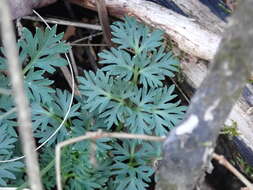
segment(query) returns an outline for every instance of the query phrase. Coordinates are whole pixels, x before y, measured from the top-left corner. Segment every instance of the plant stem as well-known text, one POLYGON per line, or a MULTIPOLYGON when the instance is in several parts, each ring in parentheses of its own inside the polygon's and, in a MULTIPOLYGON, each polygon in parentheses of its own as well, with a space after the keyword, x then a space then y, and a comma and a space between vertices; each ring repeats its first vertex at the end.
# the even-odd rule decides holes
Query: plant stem
POLYGON ((36 57, 33 57, 29 63, 27 64, 23 70, 23 75, 24 75, 29 71, 33 64, 36 59, 38 59, 38 56, 34 56, 36 57))
POLYGON ((134 144, 131 148, 130 155, 131 155, 129 163, 131 164, 129 165, 132 165, 134 160, 134 156, 136 144, 134 142, 134 144))
MULTIPOLYGON (((46 167, 41 170, 41 177, 42 177, 53 167, 55 163, 55 159, 52 159, 46 167)), ((24 183, 20 186, 16 189, 18 190, 21 190, 27 187, 28 187, 28 183, 26 182, 24 183)))
POLYGON ((117 125, 116 130, 116 132, 120 132, 124 126, 122 122, 119 122, 119 125, 117 125))
POLYGON ((134 74, 133 79, 133 83, 137 85, 139 73, 138 71, 138 67, 134 67, 134 74))

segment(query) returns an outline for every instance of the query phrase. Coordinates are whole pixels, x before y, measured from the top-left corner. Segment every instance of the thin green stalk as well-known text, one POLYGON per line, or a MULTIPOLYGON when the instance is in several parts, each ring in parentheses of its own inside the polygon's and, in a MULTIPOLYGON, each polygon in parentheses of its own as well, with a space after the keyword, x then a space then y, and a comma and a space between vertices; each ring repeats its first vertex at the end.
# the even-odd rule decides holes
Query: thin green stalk
POLYGON ((132 167, 132 165, 134 160, 135 148, 136 146, 134 142, 134 145, 131 147, 130 154, 131 155, 130 160, 129 162, 132 167))
POLYGON ((139 74, 138 67, 135 67, 134 69, 134 73, 133 80, 132 80, 134 84, 136 84, 137 86, 139 74))
POLYGON ((116 130, 116 132, 120 132, 123 128, 124 126, 122 122, 119 122, 119 125, 117 125, 116 130))
MULTIPOLYGON (((34 61, 38 59, 38 56, 37 56, 39 53, 34 57, 33 57, 29 63, 27 64, 23 70, 23 75, 24 75, 29 71, 32 66, 34 62, 34 61)), ((40 51, 41 50, 37 51, 40 52, 40 51)))

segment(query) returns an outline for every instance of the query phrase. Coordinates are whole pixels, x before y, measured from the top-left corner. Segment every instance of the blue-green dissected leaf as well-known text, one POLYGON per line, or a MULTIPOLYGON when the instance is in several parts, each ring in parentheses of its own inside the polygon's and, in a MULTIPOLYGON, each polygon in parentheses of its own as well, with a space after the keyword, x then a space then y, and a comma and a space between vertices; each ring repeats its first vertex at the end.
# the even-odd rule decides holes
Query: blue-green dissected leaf
MULTIPOLYGON (((0 124, 0 160, 7 160, 14 156, 13 155, 13 154, 15 146, 14 144, 17 140, 17 138, 10 136, 7 130, 8 128, 8 126, 5 122, 4 124, 0 124)), ((7 181, 5 180, 12 179, 16 179, 14 172, 20 171, 20 170, 24 165, 20 162, 16 161, 14 162, 4 163, 0 163, 0 185, 5 186, 7 185, 7 181)))
POLYGON ((132 111, 125 104, 124 99, 127 99, 134 95, 135 87, 131 83, 123 81, 115 80, 107 75, 105 75, 102 71, 98 70, 96 74, 92 72, 83 72, 85 73, 84 77, 79 77, 81 94, 82 94, 87 98, 85 102, 86 103, 85 108, 91 112, 95 110, 98 110, 99 117, 105 119, 105 122, 108 128, 111 128, 113 124, 117 124, 120 122, 124 122, 124 115, 128 114, 132 111))
POLYGON ((6 163, 2 164, 1 162, 0 167, 0 185, 6 186, 7 184, 5 180, 3 179, 16 179, 15 174, 14 176, 13 172, 21 171, 19 170, 24 167, 23 163, 16 161, 17 162, 6 163))
POLYGON ((55 90, 49 87, 52 83, 53 85, 53 81, 47 79, 43 77, 43 74, 46 72, 42 70, 34 71, 33 70, 32 68, 28 73, 26 77, 24 82, 26 90, 28 97, 30 100, 43 103, 43 104, 47 102, 50 103, 52 100, 53 99, 52 94, 55 93, 55 90))
POLYGON ((98 55, 103 59, 99 63, 107 65, 101 69, 106 72, 110 75, 115 76, 128 82, 133 77, 135 72, 139 77, 138 83, 143 85, 146 89, 149 85, 150 88, 163 86, 162 80, 164 80, 166 76, 171 77, 175 76, 173 72, 177 72, 179 63, 178 60, 173 57, 171 53, 164 53, 164 47, 162 47, 157 50, 154 50, 152 54, 151 54, 144 50, 140 55, 136 55, 131 58, 130 54, 124 50, 113 48, 109 49, 111 51, 105 50, 98 55))
POLYGON ((10 136, 7 130, 8 126, 7 124, 2 124, 0 127, 0 157, 2 157, 4 155, 8 155, 12 153, 11 149, 15 148, 14 147, 14 142, 18 141, 17 140, 17 138, 10 136))
POLYGON ((140 53, 144 50, 153 50, 157 47, 161 46, 162 44, 161 40, 162 38, 163 32, 159 30, 156 30, 152 32, 150 32, 149 28, 146 26, 137 22, 133 17, 125 17, 124 19, 124 23, 122 22, 114 22, 112 26, 111 27, 113 36, 112 41, 119 45, 119 48, 129 49, 127 48, 133 49, 136 54, 140 53))
POLYGON ((125 163, 120 162, 116 162, 112 167, 112 175, 116 175, 115 182, 116 184, 117 182, 117 189, 115 190, 123 190, 121 189, 128 190, 145 190, 149 187, 148 182, 151 182, 150 176, 151 178, 151 176, 154 172, 152 168, 148 166, 141 165, 141 166, 134 167, 129 165, 125 163))
POLYGON ((155 171, 147 165, 151 165, 154 158, 154 156, 160 156, 160 146, 154 146, 147 142, 139 142, 136 140, 125 140, 120 143, 114 142, 112 146, 113 146, 112 152, 113 156, 114 163, 112 167, 112 175, 115 175, 116 177, 115 183, 117 184, 117 189, 142 190, 146 189, 149 186, 147 182, 151 182, 151 176, 155 171))
POLYGON ((7 127, 6 129, 9 135, 15 137, 17 137, 17 133, 16 132, 15 127, 18 126, 17 121, 16 123, 16 118, 17 118, 13 100, 12 97, 13 96, 4 95, 0 95, 0 114, 2 117, 0 120, 0 127, 4 125, 7 125, 7 127))
POLYGON ((127 120, 125 124, 129 127, 132 133, 139 133, 152 134, 152 132, 159 136, 167 135, 168 129, 173 127, 181 121, 185 112, 186 108, 185 106, 180 106, 180 101, 173 103, 170 101, 176 98, 176 95, 172 94, 174 90, 175 86, 173 85, 168 88, 167 87, 147 90, 146 88, 140 89, 138 93, 130 99, 135 103, 139 109, 137 111, 133 111, 127 120))
MULTIPOLYGON (((13 137, 10 135, 9 135, 7 130, 8 126, 7 124, 1 124, 0 127, 0 160, 6 160, 13 156, 14 144, 17 140, 17 138, 13 137)), ((5 180, 3 179, 16 179, 15 175, 13 172, 19 171, 20 168, 24 166, 23 165, 21 162, 11 162, 9 163, 0 163, 0 185, 6 186, 7 184, 5 180)))
POLYGON ((151 56, 144 52, 133 59, 134 63, 135 61, 135 65, 138 65, 140 78, 139 80, 142 85, 146 88, 149 86, 152 88, 156 87, 160 87, 163 86, 162 80, 164 80, 165 76, 172 77, 174 76, 174 72, 177 72, 179 64, 178 60, 173 57, 171 52, 167 53, 164 52, 164 47, 160 47, 158 51, 154 51, 152 55, 151 56))
MULTIPOLYGON (((39 142, 41 143, 45 141, 59 126, 65 116, 67 112, 70 101, 71 96, 70 92, 58 90, 57 88, 56 93, 53 97, 53 101, 49 103, 47 103, 43 105, 37 103, 33 103, 32 106, 32 116, 33 128, 35 131, 35 135, 33 135, 37 138, 40 138, 39 142)), ((57 143, 71 136, 70 132, 67 130, 66 126, 68 126, 67 122, 64 125, 58 133, 49 141, 48 145, 54 143, 57 139, 57 143)), ((74 104, 71 108, 68 116, 66 117, 69 119, 80 115, 79 111, 80 105, 80 103, 76 104, 74 104)))
POLYGON ((24 28, 22 32, 23 36, 23 38, 19 41, 20 47, 21 45, 22 50, 24 50, 29 57, 29 61, 26 66, 24 70, 24 74, 25 73, 29 70, 34 67, 40 68, 52 74, 55 70, 54 66, 55 67, 63 66, 67 64, 67 61, 59 56, 60 53, 66 53, 70 47, 64 43, 60 41, 63 37, 63 33, 56 35, 56 26, 55 26, 51 28, 53 29, 46 28, 44 32, 40 31, 42 30, 38 28, 36 28, 36 32, 34 36, 32 34, 28 29, 24 28))
POLYGON ((114 161, 123 162, 129 161, 129 159, 131 159, 135 161, 137 166, 138 165, 146 164, 151 164, 153 158, 161 156, 161 143, 152 143, 144 141, 130 140, 124 140, 124 141, 120 143, 114 142, 112 146, 113 147, 112 152, 114 161))
POLYGON ((102 64, 107 65, 102 68, 103 71, 107 72, 111 75, 119 77, 119 79, 123 79, 127 81, 128 81, 132 78, 134 70, 134 67, 132 59, 129 53, 123 50, 118 49, 114 48, 111 48, 110 51, 106 50, 105 50, 98 54, 101 59, 102 57, 102 60, 98 63, 102 64))
MULTIPOLYGON (((8 68, 7 61, 6 61, 4 48, 0 47, 0 70, 7 70, 8 68), (3 56, 3 57, 1 56, 2 54, 3 56)), ((20 45, 18 42, 17 46, 19 54, 19 60, 20 64, 24 64, 23 63, 25 60, 27 56, 26 50, 25 52, 23 49, 22 50, 20 45)))
POLYGON ((64 163, 66 163, 66 164, 62 166, 62 172, 63 178, 65 178, 67 182, 67 189, 74 189, 79 190, 85 189, 90 190, 101 189, 105 185, 108 180, 110 176, 110 169, 111 161, 107 159, 104 159, 98 162, 96 166, 93 166, 90 162, 89 153, 88 151, 80 152, 82 151, 77 151, 73 152, 70 147, 64 152, 63 159, 64 163))

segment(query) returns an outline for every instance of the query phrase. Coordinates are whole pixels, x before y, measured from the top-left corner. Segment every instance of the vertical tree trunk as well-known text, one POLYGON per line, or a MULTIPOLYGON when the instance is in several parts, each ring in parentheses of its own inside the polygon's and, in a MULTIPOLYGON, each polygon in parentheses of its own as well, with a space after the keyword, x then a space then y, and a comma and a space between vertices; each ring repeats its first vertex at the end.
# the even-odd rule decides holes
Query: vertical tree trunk
POLYGON ((159 178, 157 190, 189 190, 194 188, 197 184, 202 182, 205 170, 207 169, 210 162, 211 156, 214 150, 216 140, 219 132, 231 110, 235 102, 239 97, 253 66, 252 65, 253 56, 252 52, 253 48, 253 24, 252 20, 253 14, 253 1, 249 0, 244 0, 238 8, 233 17, 229 25, 230 25, 221 43, 220 48, 214 60, 214 63, 210 69, 210 71, 193 98, 185 119, 180 126, 171 132, 164 144, 164 160, 162 160, 159 170, 157 174, 159 178))

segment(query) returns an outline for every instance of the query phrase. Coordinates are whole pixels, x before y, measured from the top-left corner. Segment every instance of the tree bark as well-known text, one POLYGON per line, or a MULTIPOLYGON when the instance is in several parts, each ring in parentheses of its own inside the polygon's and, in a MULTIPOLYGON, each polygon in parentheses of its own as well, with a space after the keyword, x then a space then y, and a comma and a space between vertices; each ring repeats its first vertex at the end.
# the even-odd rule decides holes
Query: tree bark
POLYGON ((200 185, 203 179, 205 170, 209 167, 210 161, 220 129, 228 116, 235 102, 239 97, 250 73, 253 68, 252 64, 253 56, 252 52, 253 48, 253 24, 252 20, 253 12, 253 2, 250 0, 244 0, 241 4, 231 21, 230 26, 221 44, 220 49, 216 56, 208 74, 193 98, 188 110, 184 121, 174 130, 170 133, 164 144, 164 156, 157 174, 160 177, 157 185, 157 190, 187 190, 194 189, 198 183, 200 185))

